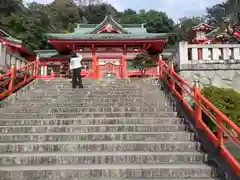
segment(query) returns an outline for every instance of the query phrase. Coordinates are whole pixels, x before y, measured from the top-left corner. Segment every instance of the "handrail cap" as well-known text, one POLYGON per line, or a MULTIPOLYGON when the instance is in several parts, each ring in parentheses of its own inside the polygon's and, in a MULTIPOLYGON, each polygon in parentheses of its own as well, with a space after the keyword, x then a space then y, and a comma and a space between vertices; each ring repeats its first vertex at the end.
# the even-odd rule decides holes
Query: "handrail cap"
POLYGON ((194 83, 194 88, 200 88, 200 81, 199 80, 195 80, 194 83))

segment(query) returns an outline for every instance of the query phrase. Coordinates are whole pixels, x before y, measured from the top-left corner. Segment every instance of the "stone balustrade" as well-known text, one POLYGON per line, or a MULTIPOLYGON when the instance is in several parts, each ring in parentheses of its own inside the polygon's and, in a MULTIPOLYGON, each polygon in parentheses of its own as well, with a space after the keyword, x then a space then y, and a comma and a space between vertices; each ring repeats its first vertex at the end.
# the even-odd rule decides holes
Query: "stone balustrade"
POLYGON ((6 45, 2 43, 0 43, 0 71, 5 71, 5 70, 13 65, 17 68, 18 68, 27 64, 27 61, 23 58, 22 58, 16 54, 14 54, 8 51, 6 45))
POLYGON ((186 42, 179 42, 176 54, 174 54, 172 58, 173 58, 174 63, 179 65, 181 68, 181 65, 190 64, 220 64, 233 64, 240 63, 240 44, 189 44, 186 42))
POLYGON ((191 82, 197 79, 204 85, 213 85, 226 88, 233 88, 240 91, 240 44, 189 44, 186 42, 179 42, 176 53, 170 58, 174 62, 176 71, 179 71, 180 75, 191 82))

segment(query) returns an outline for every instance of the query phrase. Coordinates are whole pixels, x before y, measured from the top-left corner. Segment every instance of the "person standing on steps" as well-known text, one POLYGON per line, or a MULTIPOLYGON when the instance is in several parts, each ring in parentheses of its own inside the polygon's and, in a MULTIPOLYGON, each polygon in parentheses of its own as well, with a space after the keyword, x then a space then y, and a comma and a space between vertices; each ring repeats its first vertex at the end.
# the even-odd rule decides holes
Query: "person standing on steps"
POLYGON ((78 84, 79 88, 83 88, 81 74, 81 70, 83 66, 82 63, 82 59, 83 59, 82 55, 78 54, 79 53, 74 52, 71 57, 70 60, 70 66, 69 68, 71 72, 72 70, 72 88, 76 89, 74 88, 76 88, 78 84))

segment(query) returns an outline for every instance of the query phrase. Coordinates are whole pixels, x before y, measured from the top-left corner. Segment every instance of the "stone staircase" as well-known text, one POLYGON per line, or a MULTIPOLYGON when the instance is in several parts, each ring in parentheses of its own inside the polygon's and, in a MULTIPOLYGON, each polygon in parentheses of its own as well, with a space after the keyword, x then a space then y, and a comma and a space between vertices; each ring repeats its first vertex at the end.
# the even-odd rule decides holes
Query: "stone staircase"
POLYGON ((207 156, 200 151, 200 145, 195 139, 195 134, 189 131, 183 119, 179 118, 167 101, 164 94, 154 85, 149 86, 144 83, 133 82, 129 83, 118 80, 112 81, 104 81, 99 84, 93 81, 84 80, 84 89, 71 89, 70 81, 40 81, 34 90, 29 92, 28 96, 17 100, 16 104, 1 109, 0 124, 0 180, 54 180, 105 179, 109 180, 132 179, 189 180, 212 180, 215 176, 215 170, 206 164, 207 156), (153 94, 158 101, 153 101, 153 94))

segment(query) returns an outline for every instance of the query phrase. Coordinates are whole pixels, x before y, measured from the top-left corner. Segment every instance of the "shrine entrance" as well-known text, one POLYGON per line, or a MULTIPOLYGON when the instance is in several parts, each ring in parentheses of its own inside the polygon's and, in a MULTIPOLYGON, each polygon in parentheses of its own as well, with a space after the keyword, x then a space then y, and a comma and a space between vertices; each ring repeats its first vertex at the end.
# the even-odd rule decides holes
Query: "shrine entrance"
POLYGON ((114 78, 112 77, 119 78, 120 76, 120 65, 116 65, 110 62, 107 63, 103 65, 99 65, 100 76, 104 78, 114 78))
POLYGON ((103 78, 116 79, 117 78, 116 73, 109 72, 105 72, 103 75, 103 78))

